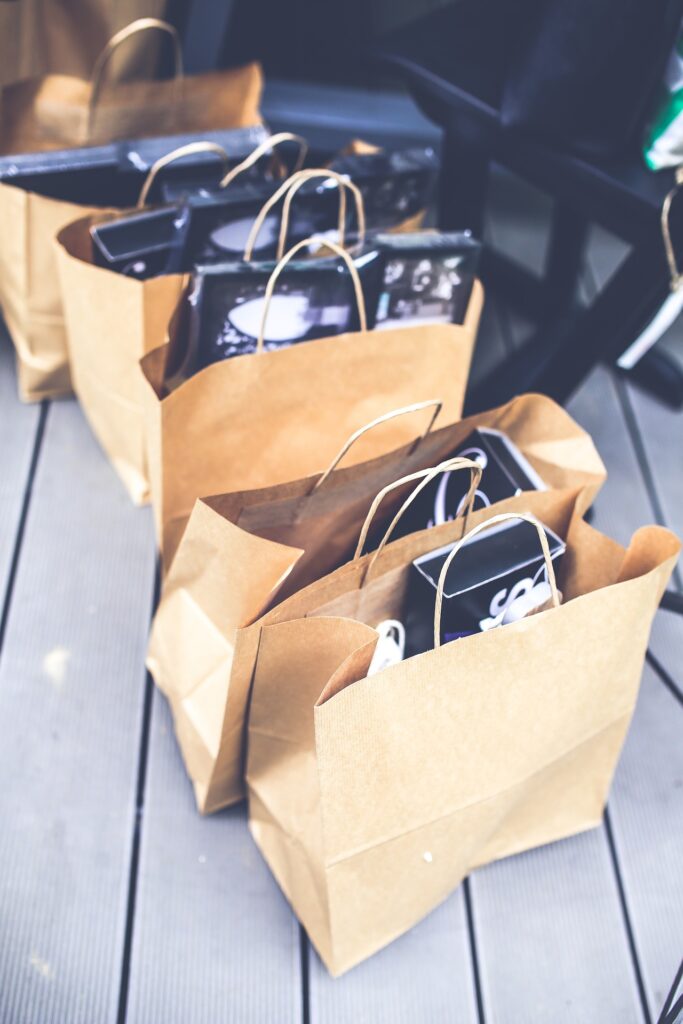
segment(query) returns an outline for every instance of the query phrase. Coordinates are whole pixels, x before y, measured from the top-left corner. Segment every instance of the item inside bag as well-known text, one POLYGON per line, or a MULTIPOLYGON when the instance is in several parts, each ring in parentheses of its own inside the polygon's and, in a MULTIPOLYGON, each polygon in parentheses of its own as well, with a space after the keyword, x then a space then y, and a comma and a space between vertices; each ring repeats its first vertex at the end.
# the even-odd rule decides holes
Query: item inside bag
MULTIPOLYGON (((417 148, 394 152, 368 149, 342 152, 331 159, 321 154, 321 164, 351 180, 359 187, 364 201, 367 226, 372 230, 383 230, 393 227, 425 209, 431 203, 438 171, 438 158, 432 148, 417 148)), ((316 214, 323 218, 313 226, 317 232, 333 225, 337 201, 334 197, 335 181, 331 179, 306 183, 301 192, 302 197, 307 197, 316 214)), ((162 198, 169 201, 188 196, 189 190, 183 191, 176 179, 170 179, 162 185, 162 198)), ((252 180, 263 180, 269 176, 269 164, 262 161, 248 172, 252 180)), ((354 238, 355 225, 350 220, 347 226, 350 238, 354 238)))
POLYGON ((376 312, 376 328, 383 329, 439 322, 448 323, 463 323, 479 262, 481 244, 468 232, 443 233, 426 231, 422 232, 373 235, 372 244, 381 254, 383 267, 381 288, 376 312))
MULTIPOLYGON (((197 268, 189 295, 187 376, 217 361, 255 352, 262 321, 266 288, 276 263, 219 264, 197 268)), ((292 260, 284 267, 271 300, 264 332, 264 349, 268 351, 285 347, 296 343, 358 330, 359 320, 353 286, 347 267, 336 259, 292 260)), ((366 295, 373 292, 379 281, 379 264, 377 254, 369 253, 353 259, 366 295)))
MULTIPOLYGON (((246 128, 133 140, 92 147, 86 147, 21 154, 0 157, 0 181, 47 197, 86 205, 130 207, 136 203, 143 183, 153 165, 171 151, 198 141, 215 143, 223 149, 231 159, 242 160, 269 136, 262 125, 246 128)), ((218 165, 215 157, 199 152, 182 163, 165 169, 162 180, 170 181, 190 173, 207 176, 208 181, 215 180, 218 165)), ((150 202, 160 202, 161 180, 156 183, 150 195, 150 202)))
MULTIPOLYGON (((261 208, 281 183, 269 178, 240 180, 223 189, 197 191, 180 202, 157 210, 139 210, 92 227, 93 257, 96 264, 126 275, 144 278, 175 272, 191 272, 197 265, 241 259, 254 221, 261 208), (164 262, 162 251, 168 252, 168 267, 164 262)), ((338 192, 337 183, 330 178, 328 182, 305 182, 289 216, 288 237, 291 243, 334 229, 337 221, 338 192)), ((257 260, 274 259, 280 223, 280 210, 274 210, 263 222, 251 254, 257 260)))
POLYGON ((405 653, 405 626, 399 620, 387 619, 378 624, 376 628, 379 636, 367 674, 371 676, 384 669, 402 661, 405 653))
POLYGON ((364 202, 367 225, 370 230, 382 230, 392 227, 423 210, 430 204, 437 179, 439 161, 433 149, 426 147, 392 152, 384 151, 342 154, 331 161, 328 167, 338 173, 347 176, 360 188, 364 202))
MULTIPOLYGON (((544 606, 551 596, 546 568, 535 528, 522 520, 497 524, 465 541, 447 572, 443 596, 441 620, 441 644, 515 621, 544 606)), ((420 556, 411 565, 405 604, 406 655, 411 656, 430 650, 434 644, 434 610, 440 573, 454 545, 452 544, 420 556)), ((566 547, 564 541, 548 528, 544 528, 556 574, 566 547)))
MULTIPOLYGON (((140 279, 177 272, 190 272, 196 265, 241 258, 256 214, 280 183, 272 173, 274 155, 268 154, 226 188, 219 188, 216 162, 207 161, 205 155, 199 167, 195 161, 169 168, 160 181, 154 183, 154 199, 171 202, 161 210, 137 210, 91 229, 95 264, 140 279)), ((454 321, 464 316, 472 280, 476 244, 465 236, 417 235, 403 236, 414 244, 403 243, 386 273, 390 276, 384 307, 397 295, 383 318, 388 326, 411 315, 418 322, 437 319, 454 321), (410 304, 405 293, 412 288, 415 293, 410 304), (447 251, 452 239, 456 244, 456 252, 447 251)), ((338 156, 329 167, 356 181, 372 212, 371 227, 389 227, 424 208, 429 201, 438 162, 432 150, 413 150, 400 153, 368 153, 338 156)), ((289 219, 288 238, 290 242, 336 230, 338 202, 338 182, 332 176, 303 183, 289 219)), ((257 260, 274 258, 281 213, 274 210, 262 225, 252 252, 257 260)), ((375 240, 387 260, 394 251, 394 237, 388 234, 375 240)), ((346 237, 350 242, 357 237, 357 226, 350 210, 346 237)), ((135 191, 128 182, 127 197, 132 206, 135 191)))
MULTIPOLYGON (((93 256, 95 264, 126 275, 144 279, 163 274, 191 271, 196 263, 241 256, 254 218, 276 186, 273 182, 239 182, 223 192, 199 193, 187 201, 154 210, 140 210, 91 227, 93 256)), ((258 237, 255 252, 260 257, 265 253, 274 252, 278 220, 274 217, 267 219, 258 237)))
MULTIPOLYGON (((475 460, 482 468, 482 476, 475 495, 473 509, 485 508, 529 490, 546 490, 546 484, 514 443, 502 431, 482 427, 473 431, 451 455, 475 460)), ((468 492, 469 483, 461 472, 445 472, 432 481, 417 495, 400 520, 394 532, 396 538, 454 520, 462 511, 468 492)))

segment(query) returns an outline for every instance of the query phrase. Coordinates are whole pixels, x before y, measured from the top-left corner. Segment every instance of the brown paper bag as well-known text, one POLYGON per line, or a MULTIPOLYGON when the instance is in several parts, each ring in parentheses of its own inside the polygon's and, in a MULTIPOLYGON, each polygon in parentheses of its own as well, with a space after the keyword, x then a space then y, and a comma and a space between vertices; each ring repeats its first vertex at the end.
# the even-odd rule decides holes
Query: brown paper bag
MULTIPOLYGON (((157 537, 163 553, 173 550, 197 497, 285 482, 323 470, 349 436, 376 417, 413 402, 443 398, 442 422, 449 424, 460 416, 483 300, 481 284, 475 282, 464 325, 439 324, 374 332, 368 330, 305 342, 275 351, 262 351, 212 364, 168 391, 172 368, 188 349, 181 307, 171 326, 169 343, 143 357, 141 365, 145 380, 145 416, 149 474, 157 537)), ((354 463, 415 439, 412 425, 396 418, 361 438, 351 451, 354 463)), ((361 286, 349 256, 329 243, 346 260, 354 279, 362 325, 365 321, 361 286)), ((310 240, 293 247, 273 273, 271 285, 287 259, 310 240)))
POLYGON ((142 504, 149 500, 142 406, 142 384, 139 361, 145 354, 163 343, 169 321, 187 280, 187 275, 173 274, 138 281, 93 264, 90 226, 105 219, 101 216, 80 218, 60 230, 56 237, 56 257, 69 351, 69 360, 72 385, 93 430, 135 503, 142 504))
MULTIPOLYGON (((330 972, 341 974, 403 933, 445 898, 475 866, 599 825, 613 773, 635 704, 651 622, 681 547, 676 537, 659 526, 638 530, 627 551, 579 519, 566 496, 548 492, 528 495, 542 521, 566 539, 568 547, 560 574, 565 603, 512 624, 463 638, 367 676, 382 619, 400 617, 411 559, 460 536, 457 522, 411 535, 351 563, 286 601, 262 621, 249 715, 247 776, 251 833, 330 972)), ((500 520, 488 510, 475 514, 479 526, 500 520)), ((554 589, 554 576, 545 548, 547 574, 554 589)))
POLYGON ((14 83, 4 88, 0 98, 0 153, 21 153, 100 144, 120 139, 207 131, 219 128, 244 127, 260 123, 259 105, 263 79, 259 66, 252 63, 241 68, 184 76, 181 42, 176 29, 168 23, 155 18, 140 18, 113 36, 95 61, 90 80, 55 74, 14 83), (106 88, 105 75, 114 54, 123 43, 142 32, 162 32, 171 39, 174 57, 174 76, 171 80, 120 82, 113 88, 106 88))
MULTIPOLYGON (((113 91, 109 103, 101 91, 102 76, 111 47, 129 36, 127 30, 116 35, 101 56, 97 82, 93 86, 76 79, 54 75, 4 88, 0 108, 0 151, 5 153, 55 149, 126 136, 160 135, 167 131, 214 129, 259 124, 260 70, 254 65, 232 72, 220 72, 167 83, 126 83, 113 91), (158 104, 163 94, 167 105, 173 97, 179 102, 157 118, 158 104), (160 89, 158 101, 152 101, 147 93, 160 89), (174 122, 169 129, 168 111, 173 111, 174 122), (195 122, 198 107, 202 112, 195 122)), ((68 394, 71 389, 67 344, 60 291, 52 240, 59 230, 77 217, 98 213, 97 208, 51 198, 2 182, 0 188, 0 302, 16 349, 20 395, 27 402, 68 394)), ((145 27, 156 27, 155 19, 141 19, 145 27)))
MULTIPOLYGON (((496 409, 434 431, 385 454, 343 469, 338 465, 364 434, 383 426, 376 420, 349 439, 324 473, 270 487, 207 498, 197 501, 166 579, 151 634, 148 664, 155 681, 171 701, 179 740, 201 811, 209 812, 242 797, 242 731, 252 665, 232 658, 245 642, 245 629, 270 607, 350 558, 374 495, 392 481, 450 457, 474 427, 488 426, 505 431, 553 491, 575 498, 581 512, 589 505, 605 478, 605 471, 591 440, 559 406, 544 396, 526 395, 496 409), (207 651, 207 660, 196 655, 207 651)), ((392 418, 401 416, 417 432, 430 402, 389 413, 392 418)), ((516 505, 527 505, 527 496, 522 496, 516 505)), ((394 504, 382 508, 385 518, 394 504)), ((248 635, 245 650, 251 649, 248 635)))
MULTIPOLYGON (((150 500, 144 433, 143 394, 139 363, 142 357, 165 342, 169 322, 188 281, 188 275, 172 274, 140 280, 94 265, 90 232, 92 225, 117 214, 78 218, 60 230, 56 238, 57 263, 68 338, 70 369, 73 387, 92 428, 136 505, 150 500)), ((301 137, 283 131, 264 140, 252 153, 224 176, 225 188, 267 152, 286 142, 297 141, 300 148, 297 164, 303 160, 307 146, 301 137)), ((141 202, 145 200, 157 169, 186 154, 186 146, 166 156, 151 170, 141 192, 141 202)), ((362 199, 354 184, 339 178, 343 196, 348 188, 357 199, 359 219, 362 226, 362 199)), ((300 181, 298 171, 274 194, 280 198, 300 181)), ((282 212, 282 245, 288 228, 289 204, 282 212)), ((329 178, 334 172, 308 171, 301 173, 301 181, 323 173, 329 178)), ((209 143, 195 143, 193 151, 203 146, 213 152, 221 148, 209 143)), ((340 201, 340 225, 345 217, 345 202, 340 201)), ((259 223, 264 219, 274 203, 268 202, 259 223)))

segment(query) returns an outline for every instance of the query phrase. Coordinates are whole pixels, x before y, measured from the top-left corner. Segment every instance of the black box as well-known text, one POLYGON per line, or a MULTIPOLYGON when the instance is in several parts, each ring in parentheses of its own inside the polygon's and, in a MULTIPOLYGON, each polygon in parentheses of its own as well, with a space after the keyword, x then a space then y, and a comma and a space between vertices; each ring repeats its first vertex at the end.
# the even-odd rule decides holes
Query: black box
POLYGON ((438 159, 433 149, 427 147, 391 152, 383 151, 365 154, 349 154, 338 157, 330 163, 330 169, 347 176, 357 185, 363 196, 367 226, 371 230, 380 230, 392 227, 423 210, 431 202, 438 171, 438 159))
MULTIPOLYGON (((241 257, 248 234, 255 217, 275 188, 271 182, 237 184, 223 192, 207 192, 200 190, 185 201, 158 209, 136 211, 92 227, 93 255, 96 264, 126 275, 144 279, 162 274, 192 271, 195 263, 241 257)), ((258 256, 264 251, 274 254, 276 226, 267 222, 258 238, 266 238, 263 248, 254 250, 258 256)))
MULTIPOLYGON (((484 508, 528 490, 546 490, 546 485, 518 448, 503 432, 488 428, 478 428, 471 433, 453 453, 451 457, 464 457, 478 462, 483 471, 475 498, 474 509, 484 508)), ((470 484, 470 473, 463 469, 444 473, 432 480, 409 506, 397 526, 394 536, 399 537, 453 520, 462 509, 470 484)))
MULTIPOLYGON (((95 262, 114 271, 141 278, 177 272, 190 272, 196 265, 241 260, 255 217, 280 183, 264 179, 260 181, 237 181, 224 190, 198 189, 181 202, 155 210, 136 211, 91 228, 95 262)), ((292 207, 287 234, 287 247, 307 237, 336 228, 338 195, 336 188, 314 187, 309 187, 301 190, 292 207)), ((275 258, 281 219, 281 205, 265 218, 252 252, 255 261, 275 258)))
MULTIPOLYGON (((266 286, 276 264, 272 262, 240 263, 198 266, 190 292, 189 347, 187 364, 193 373, 219 360, 254 352, 260 327, 266 286)), ((353 284, 347 267, 336 259, 293 260, 285 266, 277 281, 266 325, 264 349, 274 350, 300 342, 357 330, 359 325, 358 314, 353 284)), ((365 291, 372 291, 372 279, 378 282, 379 265, 376 254, 368 253, 354 260, 365 291)))
MULTIPOLYGON (((441 643, 493 628, 501 624, 506 611, 513 601, 534 588, 547 583, 547 575, 536 529, 529 522, 510 521, 494 525, 466 542, 449 567, 444 589, 441 623, 441 643)), ((416 558, 411 567, 404 615, 407 657, 433 648, 435 603, 439 576, 448 555, 453 548, 452 544, 416 558)), ((564 542, 550 529, 544 528, 556 573, 565 548, 564 542)))
POLYGON ((373 235, 372 242, 382 257, 382 282, 376 314, 377 329, 437 323, 462 323, 466 314, 479 260, 481 245, 468 233, 411 232, 373 235))
POLYGON ((93 259, 95 264, 125 275, 141 279, 183 271, 190 217, 190 206, 181 205, 157 210, 145 210, 91 227, 90 232, 93 245, 93 259))
MULTIPOLYGON (((196 141, 209 141, 219 144, 233 160, 244 159, 268 134, 263 126, 113 142, 102 146, 89 146, 5 156, 0 157, 0 181, 48 197, 85 205, 126 207, 135 205, 144 181, 155 162, 175 149, 196 141)), ((155 182, 150 197, 151 202, 159 202, 163 182, 188 173, 190 167, 205 170, 210 181, 215 178, 217 162, 215 155, 201 152, 166 167, 155 182)))

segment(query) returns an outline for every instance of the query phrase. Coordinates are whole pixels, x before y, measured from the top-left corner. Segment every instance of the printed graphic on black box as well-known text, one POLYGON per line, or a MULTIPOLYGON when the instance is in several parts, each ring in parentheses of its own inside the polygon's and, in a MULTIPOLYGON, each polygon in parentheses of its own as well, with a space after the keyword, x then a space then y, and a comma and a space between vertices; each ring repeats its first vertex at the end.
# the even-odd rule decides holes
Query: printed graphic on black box
POLYGON ((377 311, 377 329, 386 329, 398 326, 420 325, 431 322, 453 322, 456 311, 457 295, 462 279, 458 269, 462 261, 462 256, 452 255, 445 258, 427 257, 408 258, 397 256, 387 261, 384 274, 384 280, 377 311))

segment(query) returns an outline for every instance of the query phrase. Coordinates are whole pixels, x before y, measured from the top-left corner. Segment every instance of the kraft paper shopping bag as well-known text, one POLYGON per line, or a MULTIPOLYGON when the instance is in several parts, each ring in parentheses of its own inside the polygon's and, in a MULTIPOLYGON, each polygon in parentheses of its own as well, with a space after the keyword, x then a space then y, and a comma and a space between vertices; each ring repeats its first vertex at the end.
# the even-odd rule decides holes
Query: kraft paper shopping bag
MULTIPOLYGON (((90 83, 58 74, 13 84, 2 91, 0 105, 0 153, 20 153, 88 145, 117 138, 132 138, 176 132, 260 125, 261 72, 257 66, 184 78, 175 28, 155 19, 141 19, 113 37, 95 65, 96 78, 90 83), (128 82, 105 91, 104 74, 111 54, 134 33, 159 29, 173 36, 176 58, 176 76, 172 82, 128 82)), ((76 202, 4 182, 0 183, 0 220, 4 226, 0 241, 0 301, 17 354, 20 395, 26 402, 68 394, 71 389, 63 311, 52 241, 58 230, 76 218, 118 205, 113 195, 102 194, 96 203, 76 202)))
MULTIPOLYGON (((681 547, 678 539, 659 526, 639 529, 626 550, 584 523, 565 496, 547 492, 528 495, 540 521, 567 541, 559 582, 564 598, 560 605, 551 562, 545 562, 554 597, 551 608, 517 622, 452 641, 368 676, 382 620, 402 617, 410 564, 433 547, 437 530, 442 544, 460 539, 459 522, 405 537, 351 563, 284 602, 261 621, 250 703, 247 770, 251 833, 331 973, 344 972, 407 930, 444 899, 473 867, 598 825, 636 699, 652 619, 681 547)), ((473 516, 478 528, 499 522, 487 509, 473 516)), ((450 569, 457 572, 458 543, 450 569)))
MULTIPOLYGON (((582 510, 590 503, 606 474, 589 436, 558 406, 545 396, 529 395, 514 400, 505 406, 442 428, 419 432, 435 404, 426 402, 395 411, 382 419, 401 417, 413 427, 416 440, 376 457, 342 468, 341 462, 364 435, 383 426, 378 420, 355 433, 335 456, 326 472, 268 487, 218 495, 196 503, 167 576, 152 629, 148 663, 154 679, 172 703, 179 743, 202 810, 211 811, 242 795, 242 735, 249 685, 240 674, 242 661, 234 662, 242 629, 256 623, 270 607, 350 559, 374 496, 392 481, 450 457, 475 428, 502 429, 532 463, 554 495, 564 494, 582 510), (208 661, 196 656, 198 651, 212 651, 208 661)), ((381 508, 384 521, 404 493, 398 489, 381 508)), ((529 495, 523 494, 517 503, 526 504, 529 495)))

